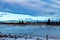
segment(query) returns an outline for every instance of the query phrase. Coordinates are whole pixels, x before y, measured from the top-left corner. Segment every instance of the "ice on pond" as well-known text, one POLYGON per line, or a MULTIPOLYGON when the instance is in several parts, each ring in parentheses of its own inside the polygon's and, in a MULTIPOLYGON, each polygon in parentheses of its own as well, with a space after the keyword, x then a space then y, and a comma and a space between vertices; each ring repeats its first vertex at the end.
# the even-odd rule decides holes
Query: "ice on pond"
MULTIPOLYGON (((60 39, 60 27, 58 26, 47 26, 35 25, 22 26, 18 26, 6 25, 0 25, 0 32, 4 34, 8 34, 11 33, 13 35, 25 35, 26 34, 30 36, 37 37, 45 37, 47 35, 54 37, 56 37, 55 40, 60 40, 59 39, 60 39), (58 39, 57 39, 57 38, 58 38, 58 39)), ((22 39, 20 40, 24 40, 24 38, 17 38, 19 39, 15 39, 17 40, 22 39)), ((49 38, 49 40, 54 40, 54 39, 49 38)), ((36 40, 34 39, 26 39, 29 40, 36 40)), ((41 39, 45 40, 47 39, 43 38, 41 39)), ((7 38, 8 39, 10 40, 10 38, 7 38)), ((11 38, 11 40, 12 40, 12 39, 11 38)), ((13 38, 13 40, 14 40, 14 39, 13 38)), ((6 39, 6 38, 5 38, 5 39, 6 39)))

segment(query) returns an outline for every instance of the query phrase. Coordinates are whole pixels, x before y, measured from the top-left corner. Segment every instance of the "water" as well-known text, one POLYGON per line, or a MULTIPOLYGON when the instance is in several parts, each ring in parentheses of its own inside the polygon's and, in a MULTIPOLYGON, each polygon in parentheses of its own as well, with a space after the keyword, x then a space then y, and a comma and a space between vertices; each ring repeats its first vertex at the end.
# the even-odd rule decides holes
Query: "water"
POLYGON ((60 27, 58 26, 48 26, 36 25, 31 25, 25 26, 21 26, 15 25, 17 26, 9 25, 0 25, 0 32, 2 32, 4 34, 9 34, 10 33, 14 35, 24 35, 25 34, 36 37, 45 37, 47 34, 52 37, 52 36, 58 38, 60 38, 60 27))

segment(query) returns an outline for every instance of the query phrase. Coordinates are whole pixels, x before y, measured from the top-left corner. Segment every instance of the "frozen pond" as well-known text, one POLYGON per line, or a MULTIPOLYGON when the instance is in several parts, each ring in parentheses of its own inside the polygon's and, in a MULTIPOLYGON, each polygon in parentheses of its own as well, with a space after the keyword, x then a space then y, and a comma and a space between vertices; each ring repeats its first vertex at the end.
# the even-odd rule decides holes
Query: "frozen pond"
POLYGON ((51 37, 55 37, 59 39, 60 39, 60 27, 58 26, 45 26, 35 25, 23 26, 18 26, 6 25, 0 25, 0 32, 2 32, 4 34, 9 34, 10 33, 14 35, 14 34, 17 35, 24 35, 25 34, 36 37, 46 37, 44 36, 49 35, 51 37))

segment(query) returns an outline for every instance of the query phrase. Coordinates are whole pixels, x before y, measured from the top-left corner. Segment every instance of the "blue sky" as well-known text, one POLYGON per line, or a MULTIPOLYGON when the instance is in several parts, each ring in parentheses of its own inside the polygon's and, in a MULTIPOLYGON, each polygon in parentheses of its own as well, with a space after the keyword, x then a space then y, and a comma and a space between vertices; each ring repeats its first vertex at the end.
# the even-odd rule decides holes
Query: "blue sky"
POLYGON ((3 12, 8 12, 18 14, 25 14, 35 16, 59 16, 60 14, 60 0, 0 0, 0 11, 3 12))

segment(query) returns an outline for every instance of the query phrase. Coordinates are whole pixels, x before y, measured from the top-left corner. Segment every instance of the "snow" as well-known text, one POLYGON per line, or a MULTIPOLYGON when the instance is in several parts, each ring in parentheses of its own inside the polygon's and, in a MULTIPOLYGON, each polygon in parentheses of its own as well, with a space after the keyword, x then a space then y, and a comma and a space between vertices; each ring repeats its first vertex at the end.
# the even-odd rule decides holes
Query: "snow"
MULTIPOLYGON (((35 37, 43 38, 41 39, 46 40, 46 36, 48 33, 49 37, 53 37, 48 39, 51 40, 60 40, 60 26, 55 27, 57 26, 50 27, 52 26, 45 26, 45 27, 34 25, 36 26, 31 25, 27 26, 18 26, 6 25, 0 25, 0 32, 3 34, 7 34, 11 33, 12 35, 16 35, 14 34, 19 35, 23 35, 27 34, 29 37, 29 35, 33 37, 33 38, 27 40, 35 40, 37 38, 35 37), (54 37, 55 37, 55 38, 54 39, 54 37)), ((15 39, 17 40, 22 39, 20 40, 24 40, 24 38, 17 38, 19 39, 15 39)), ((10 40, 10 38, 8 39, 10 40)), ((14 39, 13 38, 13 40, 14 40, 14 39)))
POLYGON ((16 21, 21 20, 25 20, 26 21, 37 20, 42 21, 50 19, 52 20, 56 20, 58 18, 56 18, 52 16, 53 17, 47 16, 49 17, 45 16, 34 16, 21 14, 17 14, 5 12, 0 12, 0 21, 5 21, 14 20, 18 20, 16 21))
MULTIPOLYGON (((18 39, 12 38, 0 38, 0 40, 4 39, 7 40, 25 40, 24 38, 16 38, 18 39)), ((36 38, 32 38, 28 39, 28 37, 26 40, 37 40, 36 38)), ((48 40, 60 40, 58 39, 54 39, 48 38, 48 40)), ((42 38, 42 40, 46 40, 46 38, 42 38)), ((40 39, 40 38, 39 37, 39 39, 40 39)))

